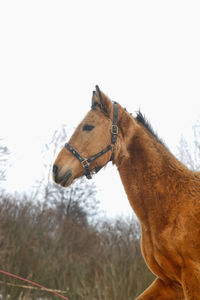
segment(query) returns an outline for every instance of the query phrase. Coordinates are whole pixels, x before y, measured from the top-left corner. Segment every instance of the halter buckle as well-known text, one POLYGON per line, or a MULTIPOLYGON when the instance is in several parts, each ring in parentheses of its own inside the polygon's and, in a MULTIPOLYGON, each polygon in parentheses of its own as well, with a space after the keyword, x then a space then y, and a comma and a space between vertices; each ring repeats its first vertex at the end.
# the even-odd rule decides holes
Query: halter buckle
POLYGON ((115 124, 113 124, 111 128, 111 133, 117 135, 118 133, 118 126, 115 124))
POLYGON ((81 165, 85 168, 85 167, 89 167, 89 163, 88 163, 87 159, 83 159, 85 160, 81 161, 81 165))

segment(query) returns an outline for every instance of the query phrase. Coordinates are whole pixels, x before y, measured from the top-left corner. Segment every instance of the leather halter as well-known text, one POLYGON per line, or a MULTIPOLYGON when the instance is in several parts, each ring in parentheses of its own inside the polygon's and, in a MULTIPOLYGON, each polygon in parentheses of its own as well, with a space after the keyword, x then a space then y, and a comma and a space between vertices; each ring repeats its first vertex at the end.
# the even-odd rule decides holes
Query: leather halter
MULTIPOLYGON (((91 179, 92 178, 90 169, 89 167, 91 162, 92 162, 110 150, 112 150, 111 156, 109 161, 112 161, 114 158, 114 154, 115 144, 117 139, 118 129, 117 123, 118 119, 118 106, 116 102, 114 102, 113 105, 113 123, 111 129, 111 144, 109 144, 106 148, 94 155, 88 158, 87 159, 82 157, 77 150, 68 143, 65 144, 65 146, 79 161, 85 170, 85 177, 86 175, 87 179, 91 179)), ((92 172, 94 171, 96 173, 104 166, 99 166, 93 169, 92 172)))

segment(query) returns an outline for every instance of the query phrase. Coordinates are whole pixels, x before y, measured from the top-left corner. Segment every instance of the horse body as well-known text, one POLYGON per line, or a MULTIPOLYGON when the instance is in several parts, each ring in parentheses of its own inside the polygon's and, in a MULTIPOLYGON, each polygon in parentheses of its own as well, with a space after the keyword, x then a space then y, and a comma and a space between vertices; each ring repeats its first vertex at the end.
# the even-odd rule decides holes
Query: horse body
MULTIPOLYGON (((140 125, 132 118, 130 120, 132 129, 126 128, 127 120, 123 123, 127 131, 133 132, 132 138, 129 137, 129 143, 126 143, 124 158, 121 156, 120 160, 116 160, 116 164, 122 181, 130 203, 134 210, 140 221, 142 233, 142 252, 147 264, 153 273, 157 275, 163 282, 169 282, 169 285, 174 287, 175 294, 167 296, 148 296, 148 289, 140 299, 176 299, 179 288, 180 290, 180 299, 184 299, 181 286, 185 285, 185 293, 191 293, 188 286, 192 285, 192 272, 188 277, 187 269, 192 266, 196 265, 199 270, 194 273, 194 281, 199 283, 195 299, 200 299, 200 220, 199 216, 200 208, 200 173, 190 171, 182 164, 157 140, 150 134, 144 126, 140 125), (185 283, 182 282, 185 274, 185 283)), ((154 289, 152 284, 150 290, 154 289)))
MULTIPOLYGON (((189 170, 172 155, 159 139, 155 137, 144 118, 135 119, 118 104, 118 127, 119 131, 116 145, 112 149, 114 153, 114 163, 117 167, 129 201, 140 222, 142 235, 141 241, 142 253, 147 264, 157 278, 147 290, 137 300, 162 300, 200 299, 200 173, 189 170)), ((110 132, 106 133, 112 123, 113 107, 111 102, 102 92, 98 91, 93 94, 93 104, 97 102, 96 109, 91 110, 76 130, 69 142, 87 158, 95 152, 92 146, 98 151, 105 147, 110 141, 110 132), (92 125, 94 129, 89 132, 84 133, 82 129, 85 123, 92 125)), ((84 171, 77 160, 67 149, 63 147, 55 162, 54 177, 56 182, 66 186, 72 183, 74 179, 84 175, 84 171), (63 180, 68 173, 67 181, 63 180), (69 179, 69 169, 72 175, 69 179)), ((90 164, 91 169, 100 164, 105 165, 109 160, 110 155, 110 151, 90 164)))

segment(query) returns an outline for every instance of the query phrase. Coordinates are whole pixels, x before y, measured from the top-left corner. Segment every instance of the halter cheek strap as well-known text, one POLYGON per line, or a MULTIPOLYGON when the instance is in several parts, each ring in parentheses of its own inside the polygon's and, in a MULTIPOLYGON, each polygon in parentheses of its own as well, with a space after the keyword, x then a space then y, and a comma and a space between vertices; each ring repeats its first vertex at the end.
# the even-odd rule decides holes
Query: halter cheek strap
MULTIPOLYGON (((118 119, 118 106, 116 102, 114 102, 113 105, 113 123, 111 129, 111 144, 109 145, 104 149, 96 154, 92 156, 87 159, 82 157, 77 150, 68 143, 65 144, 65 146, 79 161, 85 170, 85 174, 88 180, 92 178, 90 169, 89 167, 90 163, 97 159, 99 157, 103 155, 110 150, 112 150, 112 152, 110 160, 111 162, 114 158, 114 149, 116 141, 117 141, 118 129, 117 123, 118 119)), ((99 166, 92 170, 96 173, 104 166, 99 166)))

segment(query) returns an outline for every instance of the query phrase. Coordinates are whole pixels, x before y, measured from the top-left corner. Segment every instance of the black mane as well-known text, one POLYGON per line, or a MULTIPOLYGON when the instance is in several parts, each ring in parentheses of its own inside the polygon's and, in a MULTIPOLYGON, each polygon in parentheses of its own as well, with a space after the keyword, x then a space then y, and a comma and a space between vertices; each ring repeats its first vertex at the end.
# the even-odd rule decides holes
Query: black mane
POLYGON ((138 111, 135 119, 138 123, 142 124, 154 137, 165 147, 167 148, 165 144, 161 138, 159 138, 159 137, 155 131, 153 129, 150 123, 146 118, 141 112, 142 111, 138 111))

